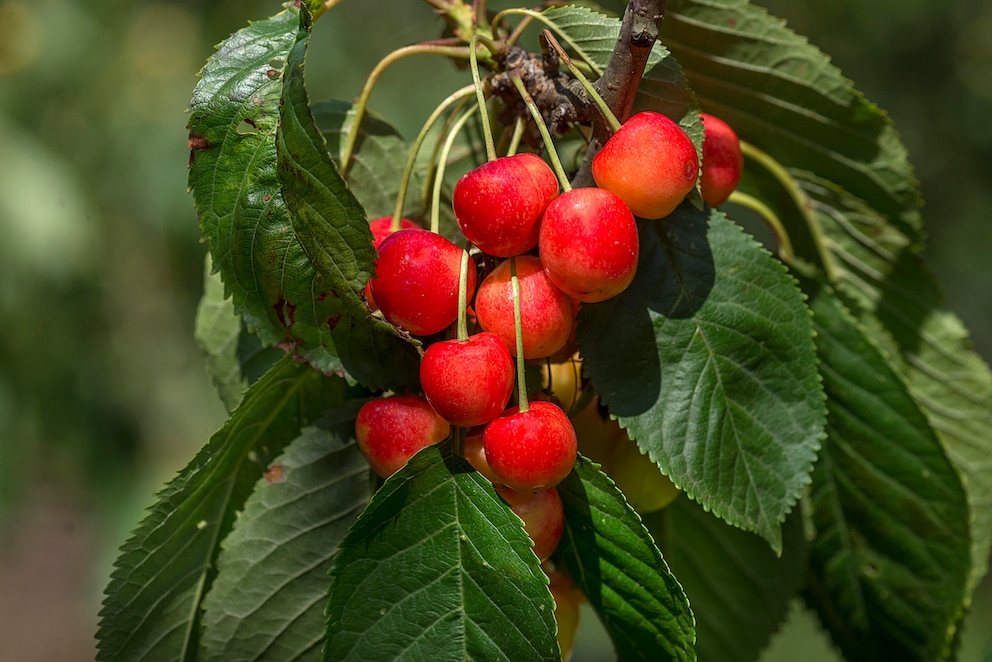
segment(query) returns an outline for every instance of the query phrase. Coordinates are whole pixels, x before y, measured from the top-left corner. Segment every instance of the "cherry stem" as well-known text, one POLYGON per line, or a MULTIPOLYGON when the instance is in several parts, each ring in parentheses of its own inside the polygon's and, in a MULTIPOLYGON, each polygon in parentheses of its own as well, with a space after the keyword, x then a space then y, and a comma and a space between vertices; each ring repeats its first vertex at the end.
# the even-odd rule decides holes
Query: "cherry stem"
POLYGON ((737 191, 733 191, 727 200, 728 203, 737 205, 751 210, 759 215, 771 229, 775 236, 778 244, 780 257, 788 264, 793 264, 795 256, 791 240, 782 222, 772 209, 760 200, 750 195, 737 191))
POLYGON ((520 94, 522 99, 530 112, 540 132, 553 168, 563 190, 567 192, 572 188, 558 156, 553 140, 539 109, 526 88, 521 78, 516 74, 512 74, 510 78, 520 94))
POLYGON ((621 123, 603 98, 584 74, 575 64, 550 30, 544 29, 538 37, 555 50, 559 58, 579 82, 590 97, 595 103, 614 132, 620 128, 621 123))
POLYGON ((391 231, 395 232, 401 230, 401 219, 406 196, 419 151, 427 135, 439 117, 452 105, 458 101, 467 97, 473 92, 473 86, 469 85, 457 90, 442 101, 427 119, 411 147, 402 177, 391 223, 391 231))
POLYGON ((371 95, 376 83, 389 66, 407 56, 418 54, 433 54, 464 59, 470 55, 467 48, 463 47, 443 46, 435 44, 414 44, 393 51, 381 60, 370 73, 355 104, 355 113, 352 125, 343 142, 340 155, 340 172, 344 177, 351 162, 351 157, 358 137, 359 129, 371 95))
POLYGON ((523 138, 526 124, 522 117, 517 117, 509 143, 506 150, 507 155, 515 155, 523 138))
POLYGON ((461 260, 459 278, 457 330, 457 341, 464 342, 468 340, 467 319, 467 277, 470 260, 469 252, 463 249, 463 254, 461 260))
POLYGON ((511 286, 514 315, 516 363, 518 394, 518 404, 520 413, 529 411, 529 404, 527 394, 524 353, 522 332, 521 295, 519 282, 516 271, 515 257, 510 257, 511 286))
MULTIPOLYGON (((838 277, 837 272, 837 267, 832 255, 824 248, 826 244, 823 240, 823 232, 819 222, 815 215, 811 212, 808 198, 782 164, 764 151, 741 139, 740 144, 742 153, 745 158, 756 163, 766 170, 784 189, 812 236, 819 264, 831 282, 835 282, 838 277)), ((784 225, 781 230, 785 234, 784 225)), ((777 231, 773 225, 773 230, 777 231)), ((789 244, 791 249, 791 240, 789 244)))
POLYGON ((341 2, 341 0, 325 0, 321 6, 314 9, 312 13, 314 22, 325 12, 341 2))
POLYGON ((453 124, 438 155, 437 166, 434 176, 434 184, 432 197, 430 230, 437 234, 439 230, 440 216, 440 198, 446 164, 447 159, 454 141, 466 122, 477 111, 477 106, 472 106, 463 112, 453 124))
POLYGON ((480 111, 482 127, 488 160, 491 161, 496 159, 496 154, 495 145, 486 104, 486 99, 479 73, 477 56, 478 44, 480 36, 476 33, 472 38, 470 45, 470 65, 478 106, 480 111))

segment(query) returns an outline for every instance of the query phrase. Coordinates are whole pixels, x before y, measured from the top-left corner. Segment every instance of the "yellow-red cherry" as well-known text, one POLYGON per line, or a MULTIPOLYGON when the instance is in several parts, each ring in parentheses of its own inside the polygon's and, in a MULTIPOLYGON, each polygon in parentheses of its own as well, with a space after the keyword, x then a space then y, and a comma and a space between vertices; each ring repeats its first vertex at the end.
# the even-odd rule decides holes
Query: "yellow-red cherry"
POLYGON ((560 496, 554 487, 530 492, 519 492, 506 487, 496 488, 497 493, 509 505, 511 509, 523 522, 524 528, 534 543, 533 551, 541 561, 546 560, 555 550, 561 538, 564 528, 564 511, 560 496))
POLYGON ((439 442, 450 434, 450 424, 437 414, 425 398, 413 395, 396 395, 368 401, 358 411, 355 426, 357 445, 374 471, 383 478, 387 478, 401 468, 414 455, 423 448, 439 442))
POLYGON ((592 161, 592 173, 597 185, 616 194, 628 205, 635 216, 647 219, 656 219, 669 215, 694 187, 699 173, 699 162, 696 150, 691 140, 678 124, 664 114, 651 111, 644 111, 631 116, 610 138, 592 161))
POLYGON ((539 251, 542 264, 552 282, 560 289, 581 302, 597 302, 612 298, 627 288, 636 274, 639 252, 639 240, 637 223, 630 209, 618 195, 601 188, 576 188, 560 195, 550 203, 542 218, 539 234, 539 251))
POLYGON ((420 381, 425 396, 439 414, 452 425, 474 426, 489 422, 501 414, 505 408, 513 391, 515 372, 513 359, 502 340, 493 333, 482 332, 461 340, 455 339, 436 342, 430 345, 425 352, 420 365, 420 381))
MULTIPOLYGON (((375 278, 369 280, 372 295, 386 319, 414 335, 425 336, 440 332, 456 321, 458 312, 459 275, 463 250, 444 237, 423 229, 405 229, 389 235, 379 247, 375 278)), ((471 298, 477 279, 476 270, 470 266, 467 275, 467 297, 471 298)))
POLYGON ((530 402, 527 411, 521 411, 520 407, 512 407, 487 425, 483 434, 483 442, 486 458, 492 472, 506 487, 523 492, 532 491, 556 486, 571 471, 577 456, 576 433, 568 416, 559 406, 546 401, 530 402))
POLYGON ((538 222, 546 206, 559 192, 558 180, 549 165, 538 155, 527 152, 495 159, 473 169, 461 177, 455 185, 452 196, 453 210, 458 224, 465 236, 483 252, 493 256, 504 257, 519 255, 533 248, 537 242, 538 222))
MULTIPOLYGON (((572 299, 550 281, 539 258, 529 255, 515 257, 517 277, 520 289, 520 304, 524 359, 544 358, 557 352, 566 344, 571 334, 574 317, 572 299)), ((476 295, 475 310, 478 323, 485 330, 496 334, 504 343, 512 355, 516 357, 516 337, 513 307, 513 296, 510 265, 508 260, 499 264, 482 282, 476 295)))
POLYGON ((717 206, 725 202, 737 187, 743 170, 743 157, 738 135, 729 124, 720 118, 710 114, 700 113, 704 126, 704 139, 702 147, 702 160, 700 184, 701 196, 706 203, 712 206, 717 206))

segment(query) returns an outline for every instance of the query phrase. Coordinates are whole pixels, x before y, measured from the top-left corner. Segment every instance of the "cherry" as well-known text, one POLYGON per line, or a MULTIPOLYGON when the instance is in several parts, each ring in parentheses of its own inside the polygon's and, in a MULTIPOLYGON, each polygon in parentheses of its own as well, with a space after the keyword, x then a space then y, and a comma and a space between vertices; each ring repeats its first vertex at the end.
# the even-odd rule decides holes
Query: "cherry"
MULTIPOLYGON (((381 217, 369 221, 369 226, 373 236, 373 245, 377 250, 385 238, 394 233, 392 229, 392 217, 381 217)), ((370 284, 366 283, 365 294, 370 310, 379 310, 372 296, 370 284)), ((419 228, 415 223, 403 217, 400 221, 400 229, 419 228)))
POLYGON ((542 365, 541 380, 541 386, 554 397, 566 412, 570 410, 580 397, 582 390, 581 361, 580 355, 576 351, 573 355, 563 360, 556 360, 552 359, 542 365))
POLYGON ((537 243, 538 221, 547 204, 558 194, 559 186, 554 172, 542 158, 532 153, 521 153, 511 156, 501 157, 483 164, 462 176, 453 188, 452 201, 455 217, 464 235, 483 252, 498 257, 508 257, 521 254, 531 249, 537 243))
POLYGON ((638 228, 633 214, 620 197, 603 188, 576 188, 560 195, 551 202, 545 211, 540 225, 539 242, 540 259, 551 281, 564 292, 582 302, 599 302, 615 296, 627 288, 635 276, 639 252, 638 228))
MULTIPOLYGON (((429 335, 442 331, 457 319, 459 278, 462 249, 440 235, 419 228, 401 230, 387 237, 380 245, 375 278, 369 280, 372 295, 386 319, 415 335, 429 335)), ((467 274, 467 288, 469 299, 476 286, 476 271, 470 268, 467 274)))
MULTIPOLYGON (((394 233, 392 226, 392 217, 387 216, 374 219, 369 221, 369 227, 373 235, 373 245, 377 250, 387 236, 394 233)), ((400 218, 400 229, 407 229, 418 228, 418 225, 406 218, 400 218)))
MULTIPOLYGON (((520 289, 520 303, 524 358, 531 359, 547 357, 561 349, 570 337, 574 317, 572 299, 551 282, 538 258, 526 255, 515 258, 516 271, 520 289)), ((510 261, 503 261, 482 282, 476 295, 475 311, 479 325, 485 330, 496 334, 504 343, 512 355, 516 356, 515 331, 510 261)))
POLYGON ((571 577, 563 571, 552 566, 549 561, 541 566, 549 578, 549 588, 555 601, 554 615, 558 626, 557 638, 559 643, 561 659, 566 662, 570 659, 581 616, 581 605, 585 598, 581 591, 575 586, 571 577))
POLYGON ((427 399, 438 413, 452 425, 473 426, 491 421, 505 409, 513 390, 515 371, 513 359, 503 341, 493 333, 481 332, 463 341, 457 339, 435 342, 428 347, 423 356, 420 368, 421 386, 427 399))
POLYGON ((597 398, 574 417, 573 421, 576 431, 579 447, 584 455, 601 465, 601 469, 612 478, 631 506, 643 514, 663 508, 673 501, 681 492, 647 455, 643 454, 615 419, 611 418, 602 411, 597 398))
POLYGON ((699 173, 698 157, 692 141, 677 123, 660 113, 645 110, 630 117, 606 143, 593 159, 592 174, 598 186, 616 194, 628 205, 635 216, 647 219, 656 219, 669 215, 694 187, 699 173))
POLYGON ((731 126, 718 117, 701 112, 704 128, 704 140, 702 146, 702 160, 700 186, 702 199, 711 206, 717 206, 725 202, 738 185, 743 168, 743 157, 738 136, 731 126))
POLYGON ((550 402, 536 401, 530 403, 527 411, 521 411, 520 407, 512 407, 488 424, 483 434, 484 449, 490 468, 502 484, 517 491, 526 492, 555 486, 572 470, 577 454, 576 434, 571 422, 563 410, 550 402))
POLYGON ((484 452, 483 437, 485 426, 476 426, 467 430, 462 446, 462 453, 472 466, 495 485, 502 485, 499 480, 490 468, 484 452))
POLYGON ((436 413, 425 398, 411 395, 395 395, 368 401, 359 410, 355 425, 357 445, 374 471, 383 478, 387 478, 398 470, 415 454, 424 447, 440 442, 450 434, 450 425, 436 413))
POLYGON ((496 488, 497 493, 509 505, 511 509, 523 522, 524 528, 534 543, 533 551, 542 562, 550 557, 560 541, 564 528, 564 512, 560 496, 555 488, 542 489, 531 492, 518 492, 507 487, 496 488))

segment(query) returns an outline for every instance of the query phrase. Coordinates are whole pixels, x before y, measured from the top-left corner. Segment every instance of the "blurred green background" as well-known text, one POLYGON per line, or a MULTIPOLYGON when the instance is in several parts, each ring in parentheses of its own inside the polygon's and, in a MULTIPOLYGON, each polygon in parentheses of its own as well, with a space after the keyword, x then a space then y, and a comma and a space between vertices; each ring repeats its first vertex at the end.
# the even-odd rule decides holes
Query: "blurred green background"
MULTIPOLYGON (((0 0, 0 374, 0 658, 17 662, 92 660, 100 597, 117 550, 153 495, 225 419, 191 335, 205 254, 186 183, 185 108, 200 68, 215 44, 249 20, 274 14, 279 4, 269 1, 0 0)), ((985 0, 809 0, 799 3, 776 0, 763 3, 822 48, 868 97, 890 112, 908 147, 927 202, 930 265, 944 282, 949 303, 971 329, 977 350, 992 359, 992 262, 987 255, 992 242, 992 3, 985 0)), ((307 67, 312 98, 354 98, 368 69, 393 47, 437 35, 438 23, 425 3, 349 0, 318 21, 307 67)), ((414 60, 389 71, 372 99, 372 106, 412 138, 432 107, 468 75, 441 61, 414 60)), ((770 660, 832 660, 821 634, 799 609, 766 657, 770 660)), ((988 581, 979 598, 980 618, 967 632, 964 660, 979 660, 992 646, 992 611, 988 581)), ((605 659, 594 627, 587 627, 575 660, 605 659)))

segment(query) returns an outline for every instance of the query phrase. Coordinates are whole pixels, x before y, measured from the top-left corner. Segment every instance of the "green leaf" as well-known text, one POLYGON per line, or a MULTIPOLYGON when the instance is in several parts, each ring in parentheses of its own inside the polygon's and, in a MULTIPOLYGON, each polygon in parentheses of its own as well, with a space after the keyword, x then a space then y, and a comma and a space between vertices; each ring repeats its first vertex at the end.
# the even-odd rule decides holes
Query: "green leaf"
POLYGON ((280 126, 276 136, 277 174, 287 206, 294 233, 316 268, 318 274, 342 301, 349 314, 367 315, 367 310, 361 299, 361 294, 370 276, 374 274, 375 251, 364 210, 348 188, 328 154, 323 137, 318 130, 310 111, 303 70, 311 27, 308 13, 304 12, 295 44, 288 56, 283 85, 283 96, 279 111, 280 126))
POLYGON ((827 287, 808 285, 824 384, 828 397, 828 436, 815 471, 810 510, 815 533, 811 545, 810 599, 848 660, 902 659, 929 660, 944 658, 965 599, 970 563, 969 508, 957 473, 900 376, 827 287))
POLYGON ((582 307, 577 334, 588 376, 612 414, 672 481, 692 498, 733 525, 757 532, 779 552, 782 546, 780 525, 808 482, 825 423, 825 408, 817 371, 810 316, 798 287, 782 265, 718 211, 701 212, 686 203, 663 221, 640 223, 640 264, 631 287, 612 300, 582 307))
MULTIPOLYGON (((679 122, 693 140, 698 150, 702 141, 702 127, 695 98, 679 65, 659 40, 650 54, 631 113, 649 110, 663 113, 679 122)), ((565 6, 547 10, 542 14, 559 31, 567 36, 572 46, 581 57, 598 68, 597 77, 602 74, 613 52, 620 30, 621 20, 582 7, 565 6)))
POLYGON ((154 659, 159 660, 192 660, 199 637, 199 614, 202 600, 214 576, 214 565, 222 538, 230 531, 237 514, 270 461, 307 426, 329 407, 342 401, 345 386, 341 380, 326 377, 286 356, 250 388, 229 420, 159 495, 148 514, 121 549, 106 591, 97 638, 100 660, 154 659))
POLYGON ((283 70, 298 31, 299 11, 288 8, 271 18, 250 24, 224 41, 203 69, 189 105, 190 159, 189 182, 205 239, 237 312, 267 346, 281 344, 294 347, 325 372, 343 369, 328 340, 328 321, 338 316, 340 305, 328 292, 294 233, 276 175, 275 134, 278 122, 283 70))
POLYGON ((914 248, 914 242, 859 200, 806 173, 795 172, 828 239, 827 245, 837 262, 838 291, 875 342, 886 351, 887 360, 894 362, 962 479, 972 513, 970 594, 985 574, 992 540, 992 371, 973 350, 967 332, 960 320, 946 308, 940 288, 914 248))
MULTIPOLYGON (((300 33, 300 12, 290 8, 268 19, 250 24, 222 43, 202 71, 191 100, 189 125, 191 152, 189 182, 205 239, 236 311, 265 346, 281 345, 326 373, 339 373, 373 387, 410 388, 414 383, 415 349, 399 338, 388 324, 368 322, 356 294, 364 285, 374 259, 370 233, 359 205, 331 179, 316 210, 333 216, 344 227, 326 226, 310 215, 302 225, 299 216, 291 216, 283 189, 286 184, 291 199, 298 202, 309 180, 296 181, 279 174, 276 141, 281 109, 290 106, 297 115, 306 111, 301 67, 305 44, 293 51, 300 33), (332 259, 312 244, 338 235, 348 247, 332 259), (374 352, 389 345, 385 363, 374 352), (293 67, 286 64, 294 52, 293 67), (283 105, 284 92, 290 95, 283 105)), ((293 149, 307 149, 308 144, 291 137, 293 149)))
POLYGON ((703 110, 722 117, 733 126, 742 139, 756 145, 786 166, 814 171, 861 198, 901 228, 916 244, 922 242, 919 193, 910 162, 889 117, 860 94, 823 53, 786 27, 782 21, 744 0, 671 0, 661 24, 661 39, 681 64, 703 110))
POLYGON ((221 660, 319 660, 324 628, 324 611, 328 583, 327 572, 340 542, 372 496, 369 467, 353 439, 355 407, 336 410, 303 432, 270 466, 255 487, 230 535, 224 541, 217 563, 218 575, 204 601, 202 658, 221 660))
POLYGON ((636 512, 630 507, 612 481, 589 460, 580 456, 574 471, 557 486, 566 514, 565 531, 553 558, 564 565, 576 584, 588 598, 613 641, 619 660, 695 660, 695 633, 693 615, 682 589, 636 512))
POLYGON ((285 74, 282 103, 279 110, 280 124, 276 137, 277 173, 295 236, 314 266, 321 288, 330 287, 330 296, 322 289, 310 293, 318 302, 323 295, 344 305, 326 324, 343 367, 357 380, 367 386, 379 388, 417 389, 419 382, 419 357, 408 336, 378 317, 370 315, 361 295, 369 278, 374 272, 375 251, 365 212, 339 174, 327 151, 326 144, 310 111, 303 70, 311 27, 305 14, 301 19, 297 42, 289 54, 285 74))
POLYGON ((506 660, 516 662, 559 659, 551 594, 521 522, 498 497, 489 481, 453 453, 449 442, 422 450, 402 469, 387 480, 342 543, 332 571, 324 661, 412 659, 421 660, 506 660))
POLYGON ((242 332, 242 320, 234 311, 233 301, 225 298, 223 284, 218 273, 213 271, 209 254, 205 258, 204 291, 197 309, 194 332, 194 337, 204 357, 206 368, 228 413, 235 409, 248 385, 242 371, 238 353, 238 347, 242 332))
POLYGON ((804 576, 806 559, 802 515, 795 511, 783 525, 783 554, 777 557, 762 539, 753 534, 730 526, 687 499, 679 498, 666 508, 644 517, 649 530, 661 544, 671 570, 679 580, 693 608, 696 620, 696 651, 700 662, 743 662, 757 659, 787 615, 789 606, 801 587, 804 576))
POLYGON ((225 297, 223 284, 219 273, 213 270, 209 253, 205 258, 204 291, 197 309, 194 335, 205 361, 207 372, 211 377, 220 397, 228 412, 232 412, 240 402, 245 390, 266 372, 285 353, 277 348, 263 347, 257 337, 249 332, 241 319, 236 313, 231 299, 225 297))

